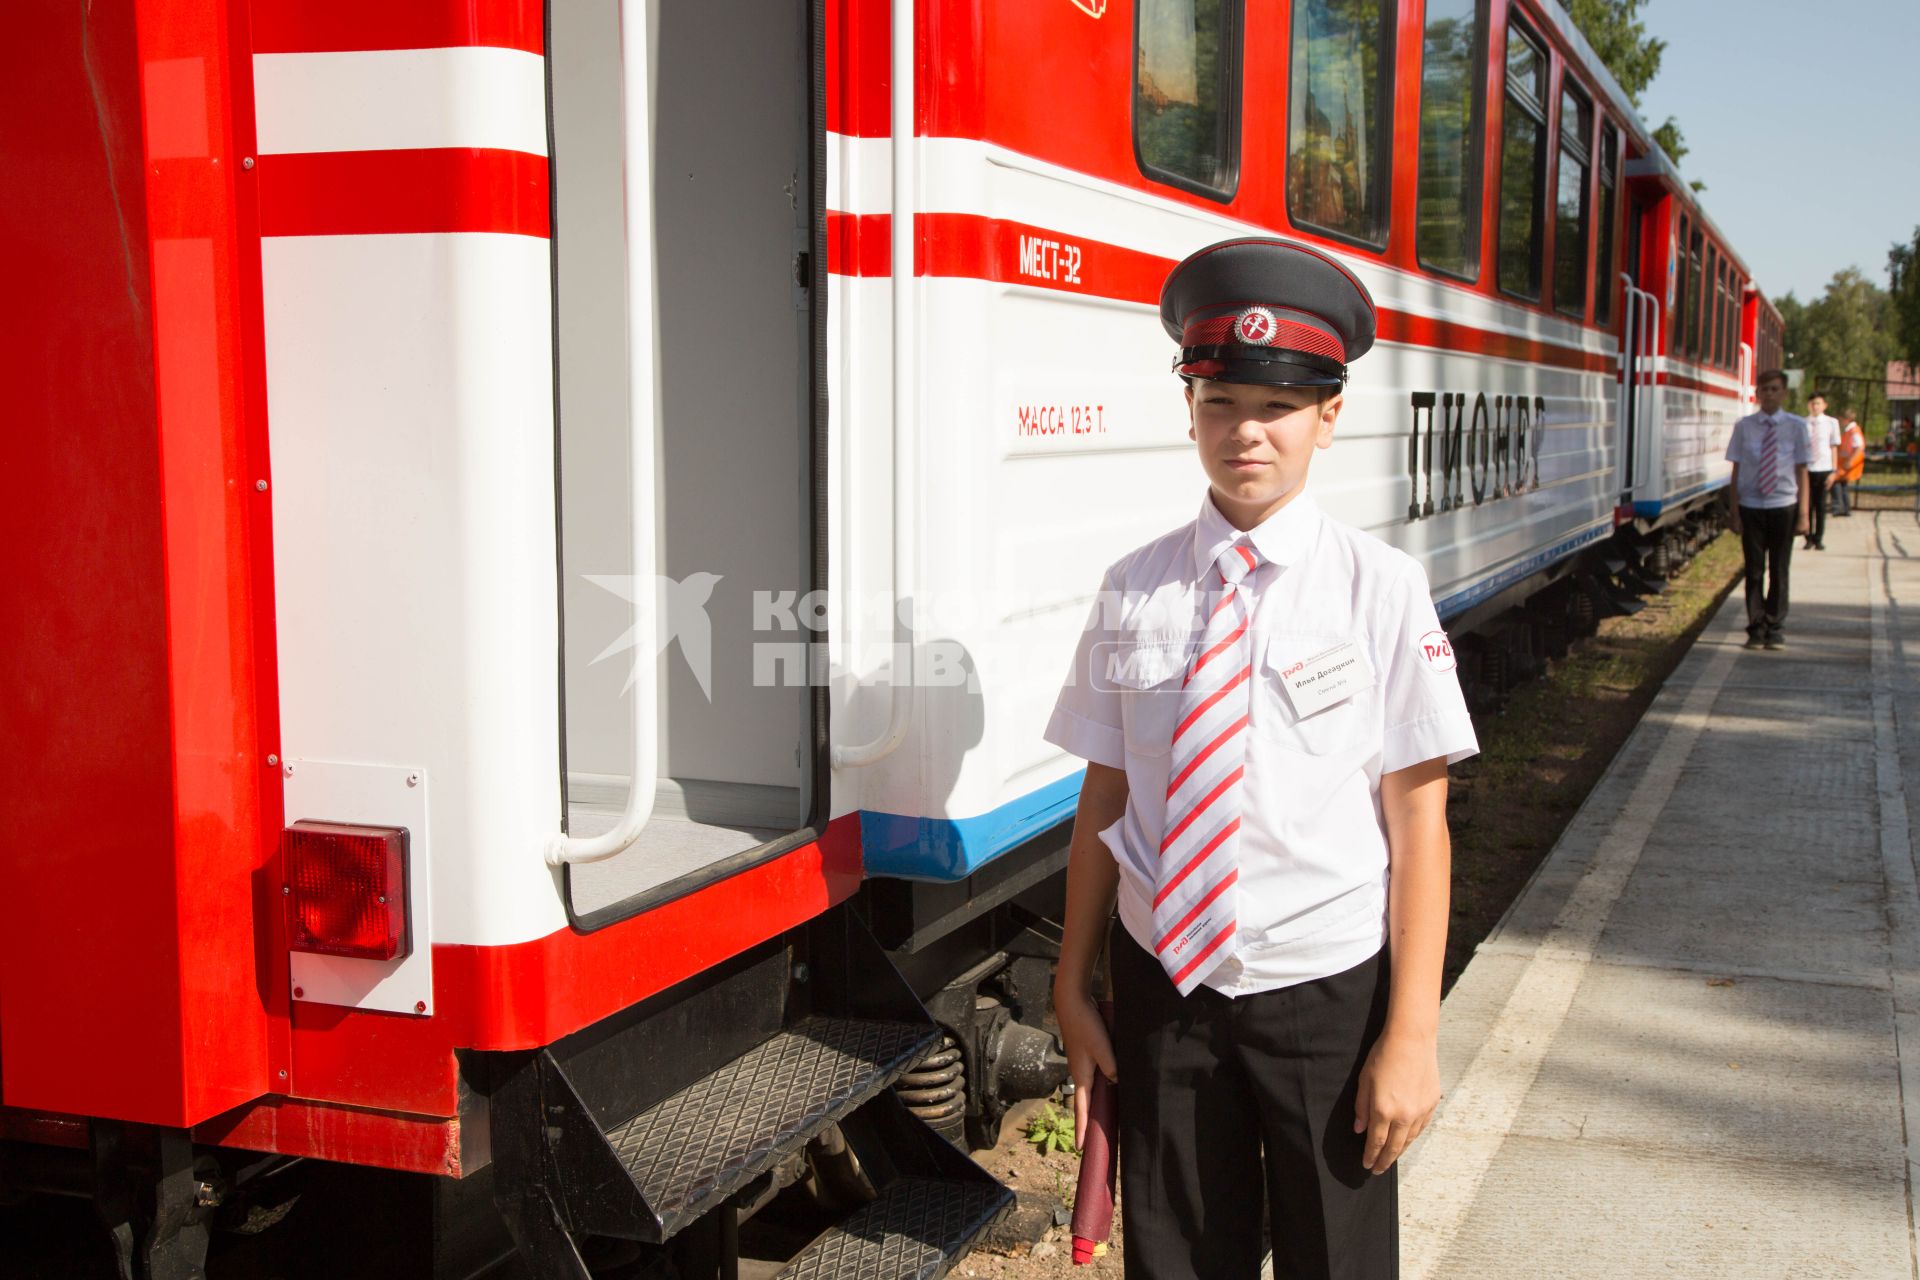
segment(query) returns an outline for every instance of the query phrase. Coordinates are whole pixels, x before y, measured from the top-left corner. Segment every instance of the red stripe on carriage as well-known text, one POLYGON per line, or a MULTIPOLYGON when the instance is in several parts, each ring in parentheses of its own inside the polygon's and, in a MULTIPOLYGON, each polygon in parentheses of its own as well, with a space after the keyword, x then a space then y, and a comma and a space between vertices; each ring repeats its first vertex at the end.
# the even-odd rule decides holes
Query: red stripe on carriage
MULTIPOLYGON (((979 279, 1157 306, 1160 289, 1175 260, 1057 231, 973 214, 917 213, 916 275, 979 279), (1030 242, 1023 260, 1022 238, 1047 244, 1037 258, 1030 242)), ((1617 355, 1381 308, 1377 313, 1378 338, 1382 341, 1589 372, 1613 373, 1619 364, 1617 355)), ((890 215, 829 212, 828 267, 830 274, 863 277, 890 275, 890 215)))
POLYGON ((323 0, 257 0, 251 10, 253 53, 332 52, 459 47, 493 47, 519 50, 538 55, 543 53, 543 6, 540 0, 323 0))
POLYGON ((258 158, 261 234, 266 237, 361 234, 488 232, 550 237, 549 165, 544 157, 504 149, 426 149, 265 155, 258 158))

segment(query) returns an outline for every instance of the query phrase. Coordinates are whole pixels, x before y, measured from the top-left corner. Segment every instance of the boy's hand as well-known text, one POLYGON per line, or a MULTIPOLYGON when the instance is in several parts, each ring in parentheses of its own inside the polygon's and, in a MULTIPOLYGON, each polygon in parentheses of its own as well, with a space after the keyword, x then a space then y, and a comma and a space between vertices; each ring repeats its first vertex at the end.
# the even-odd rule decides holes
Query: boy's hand
POLYGON ((1441 1097, 1436 1040, 1430 1036, 1386 1033, 1378 1038, 1359 1077, 1354 1132, 1366 1134, 1362 1164, 1375 1175, 1385 1173, 1428 1125, 1441 1097))
POLYGON ((1117 1081, 1117 1068, 1106 1024, 1093 1000, 1085 994, 1069 995, 1055 990, 1055 1011, 1075 1090, 1073 1100, 1076 1142, 1082 1141, 1086 1132, 1094 1072, 1098 1070, 1110 1081, 1117 1081))

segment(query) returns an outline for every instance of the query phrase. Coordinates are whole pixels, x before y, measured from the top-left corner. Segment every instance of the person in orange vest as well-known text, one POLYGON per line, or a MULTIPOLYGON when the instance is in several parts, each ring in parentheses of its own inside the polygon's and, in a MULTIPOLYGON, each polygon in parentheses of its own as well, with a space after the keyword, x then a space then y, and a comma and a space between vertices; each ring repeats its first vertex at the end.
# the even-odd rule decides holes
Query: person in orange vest
POLYGON ((1866 449, 1865 434, 1849 406, 1842 409, 1840 442, 1838 447, 1839 465, 1832 484, 1833 507, 1832 514, 1836 517, 1850 517, 1850 486, 1863 477, 1866 449))

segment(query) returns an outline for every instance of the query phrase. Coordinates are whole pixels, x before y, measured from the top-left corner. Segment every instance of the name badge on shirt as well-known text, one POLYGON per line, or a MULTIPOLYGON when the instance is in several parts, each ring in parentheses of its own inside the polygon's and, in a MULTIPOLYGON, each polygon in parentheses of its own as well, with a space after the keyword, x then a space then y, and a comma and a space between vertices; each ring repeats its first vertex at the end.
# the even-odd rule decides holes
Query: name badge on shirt
POLYGON ((1280 673, 1296 715, 1304 718, 1374 685, 1375 677, 1366 658, 1357 644, 1349 639, 1284 667, 1280 673))

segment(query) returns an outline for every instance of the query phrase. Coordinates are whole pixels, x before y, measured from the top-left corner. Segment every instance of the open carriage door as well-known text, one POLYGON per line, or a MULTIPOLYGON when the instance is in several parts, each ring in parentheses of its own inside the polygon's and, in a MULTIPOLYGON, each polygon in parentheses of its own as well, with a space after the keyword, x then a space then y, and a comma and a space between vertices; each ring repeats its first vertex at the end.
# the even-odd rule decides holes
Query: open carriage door
POLYGON ((554 244, 554 335, 559 434, 567 834, 579 840, 633 827, 628 799, 636 773, 654 790, 636 841, 603 857, 599 848, 565 866, 569 913, 578 928, 608 924, 787 851, 824 823, 824 693, 809 680, 807 617, 826 576, 817 533, 824 500, 821 336, 824 326, 819 6, 651 0, 553 0, 548 7, 554 244), (623 196, 627 172, 650 175, 651 200, 636 215, 623 196), (637 119, 651 138, 647 149, 630 148, 627 123, 637 119), (621 26, 638 18, 647 26, 644 66, 632 33, 621 26), (630 254, 649 253, 651 282, 630 271, 630 254), (653 541, 645 566, 634 520, 653 541), (651 476, 629 449, 651 447, 651 476))

